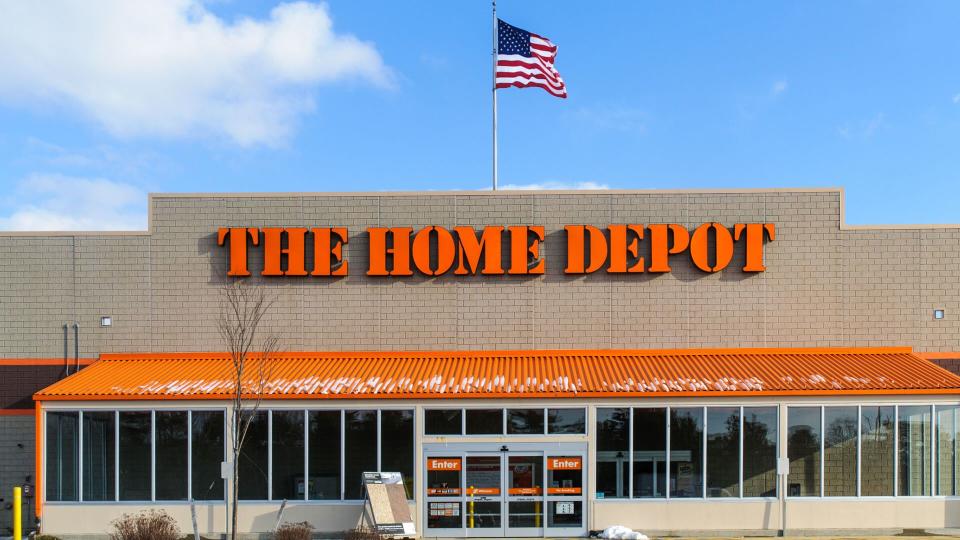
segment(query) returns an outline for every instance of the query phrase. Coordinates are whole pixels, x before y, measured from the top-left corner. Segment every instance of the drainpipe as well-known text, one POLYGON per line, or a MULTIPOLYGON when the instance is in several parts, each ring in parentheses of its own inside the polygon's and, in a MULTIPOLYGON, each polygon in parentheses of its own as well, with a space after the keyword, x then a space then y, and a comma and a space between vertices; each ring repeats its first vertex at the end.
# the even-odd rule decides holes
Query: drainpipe
POLYGON ((69 325, 65 323, 63 325, 63 348, 64 370, 62 377, 70 374, 69 358, 68 341, 68 337, 69 325))
POLYGON ((74 330, 74 351, 75 369, 74 373, 79 372, 79 331, 80 327, 79 323, 75 321, 73 324, 74 330))

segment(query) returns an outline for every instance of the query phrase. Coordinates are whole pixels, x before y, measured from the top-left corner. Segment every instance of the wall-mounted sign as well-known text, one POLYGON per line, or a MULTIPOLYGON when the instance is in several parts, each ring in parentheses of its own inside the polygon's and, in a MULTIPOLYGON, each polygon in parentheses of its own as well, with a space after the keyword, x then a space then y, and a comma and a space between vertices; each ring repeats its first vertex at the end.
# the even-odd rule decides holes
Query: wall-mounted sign
POLYGON ((462 462, 460 458, 427 458, 427 470, 432 471, 460 471, 462 462))
MULTIPOLYGON (((713 222, 700 225, 691 231, 679 224, 629 224, 611 225, 603 229, 590 225, 568 225, 563 228, 566 239, 565 273, 572 275, 589 274, 603 270, 610 274, 659 273, 671 272, 671 258, 685 254, 698 269, 711 274, 729 267, 737 248, 743 251, 743 272, 764 272, 764 242, 776 240, 775 225, 771 223, 736 224, 731 228, 713 222)), ((408 227, 370 227, 366 232, 368 251, 366 274, 370 276, 513 275, 544 275, 547 263, 542 247, 547 240, 543 226, 488 226, 479 231, 471 227, 460 226, 449 229, 437 226, 429 226, 418 230, 408 227)), ((228 276, 249 276, 248 254, 258 247, 263 261, 261 276, 305 276, 328 277, 347 276, 350 270, 343 246, 349 242, 348 230, 343 227, 312 228, 298 227, 225 227, 218 230, 218 245, 229 248, 228 276), (306 255, 308 244, 312 247, 310 261, 306 255)))
POLYGON ((582 459, 579 457, 549 457, 547 463, 547 470, 582 470, 582 459))

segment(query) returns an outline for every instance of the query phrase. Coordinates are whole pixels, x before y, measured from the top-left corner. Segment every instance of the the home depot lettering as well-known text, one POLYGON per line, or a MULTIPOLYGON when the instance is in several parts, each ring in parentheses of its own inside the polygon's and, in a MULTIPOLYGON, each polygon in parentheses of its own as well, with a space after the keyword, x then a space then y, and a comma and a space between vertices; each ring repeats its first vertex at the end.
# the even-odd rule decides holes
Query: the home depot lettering
MULTIPOLYGON (((710 274, 728 268, 737 249, 743 250, 743 272, 764 272, 764 243, 775 240, 775 225, 771 223, 734 224, 731 228, 715 222, 703 224, 691 230, 679 224, 617 224, 602 228, 590 225, 568 225, 564 227, 566 250, 564 273, 571 275, 591 274, 602 271, 611 274, 664 273, 671 271, 671 262, 678 257, 689 257, 695 267, 710 274)), ((458 276, 539 275, 545 272, 548 262, 544 256, 545 231, 543 226, 494 226, 479 229, 463 226, 450 227, 430 226, 416 230, 411 227, 371 227, 366 230, 368 253, 366 275, 388 277, 423 276, 458 276)), ((262 258, 261 276, 335 277, 348 275, 350 267, 343 247, 349 242, 349 231, 343 227, 223 227, 217 233, 218 244, 229 249, 228 276, 250 276, 248 261, 251 252, 262 258), (307 257, 307 245, 312 245, 312 257, 307 257)))

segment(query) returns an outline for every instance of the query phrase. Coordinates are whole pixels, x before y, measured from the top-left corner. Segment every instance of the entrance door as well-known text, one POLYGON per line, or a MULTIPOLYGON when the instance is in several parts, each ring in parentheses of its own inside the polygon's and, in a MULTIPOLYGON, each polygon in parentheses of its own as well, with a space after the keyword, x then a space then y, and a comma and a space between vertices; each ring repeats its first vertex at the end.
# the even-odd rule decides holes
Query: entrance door
POLYGON ((440 451, 426 451, 425 537, 573 537, 586 535, 585 507, 585 452, 579 447, 574 451, 540 451, 534 450, 498 451, 486 446, 479 452, 469 447, 459 452, 448 446, 440 451))
POLYGON ((497 537, 504 536, 502 476, 503 472, 502 457, 501 453, 468 453, 465 458, 466 536, 473 537, 497 537))
POLYGON ((426 525, 429 536, 462 536, 464 525, 463 515, 464 511, 462 470, 463 456, 459 454, 448 453, 448 454, 426 457, 426 463, 427 481, 426 486, 426 525))
POLYGON ((505 476, 504 480, 507 487, 506 512, 508 517, 507 522, 506 535, 512 537, 535 536, 544 536, 544 454, 507 452, 504 457, 506 461, 505 476))
POLYGON ((584 519, 585 497, 584 482, 584 455, 571 453, 557 454, 548 453, 546 458, 547 480, 546 516, 547 520, 546 536, 580 536, 586 534, 586 524, 584 519))

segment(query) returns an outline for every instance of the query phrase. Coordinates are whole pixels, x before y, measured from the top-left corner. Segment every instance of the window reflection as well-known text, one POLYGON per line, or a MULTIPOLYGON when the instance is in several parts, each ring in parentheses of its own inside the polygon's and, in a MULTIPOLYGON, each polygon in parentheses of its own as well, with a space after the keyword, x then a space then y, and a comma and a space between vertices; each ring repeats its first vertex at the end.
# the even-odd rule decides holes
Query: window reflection
POLYGON ((789 407, 788 412, 788 453, 789 463, 788 486, 788 496, 819 496, 821 468, 820 460, 821 444, 821 409, 817 407, 789 407))
POLYGON ((960 406, 954 405, 937 406, 937 436, 938 452, 937 459, 938 467, 937 471, 938 478, 937 483, 939 496, 954 496, 960 494, 960 474, 958 474, 958 451, 960 444, 958 437, 958 430, 960 430, 960 406))
POLYGON ((739 497, 740 407, 709 407, 707 415, 707 497, 739 497))
POLYGON ((858 409, 855 405, 846 407, 824 407, 824 496, 857 496, 857 453, 858 409))
POLYGON ((703 444, 703 407, 694 408, 672 408, 670 426, 670 497, 682 498, 703 497, 703 472, 702 468, 703 444))
POLYGON ((778 418, 777 407, 743 407, 743 497, 775 497, 777 493, 777 474, 778 418))
POLYGON ((151 413, 147 411, 141 412, 119 412, 119 500, 147 501, 152 499, 151 488, 152 477, 151 464, 151 413))
POLYGON ((597 448, 596 452, 597 466, 597 491, 605 498, 620 498, 628 496, 629 452, 629 430, 630 408, 597 408, 597 448))
POLYGON ((898 438, 899 456, 898 461, 899 473, 899 496, 918 496, 931 494, 931 444, 930 440, 931 420, 930 406, 899 406, 898 438))
POLYGON ((894 469, 895 465, 894 448, 894 436, 895 408, 891 406, 862 406, 861 411, 861 496, 894 496, 894 469))
POLYGON ((633 496, 637 498, 648 498, 665 497, 667 480, 666 467, 666 408, 634 408, 633 416, 633 496))

